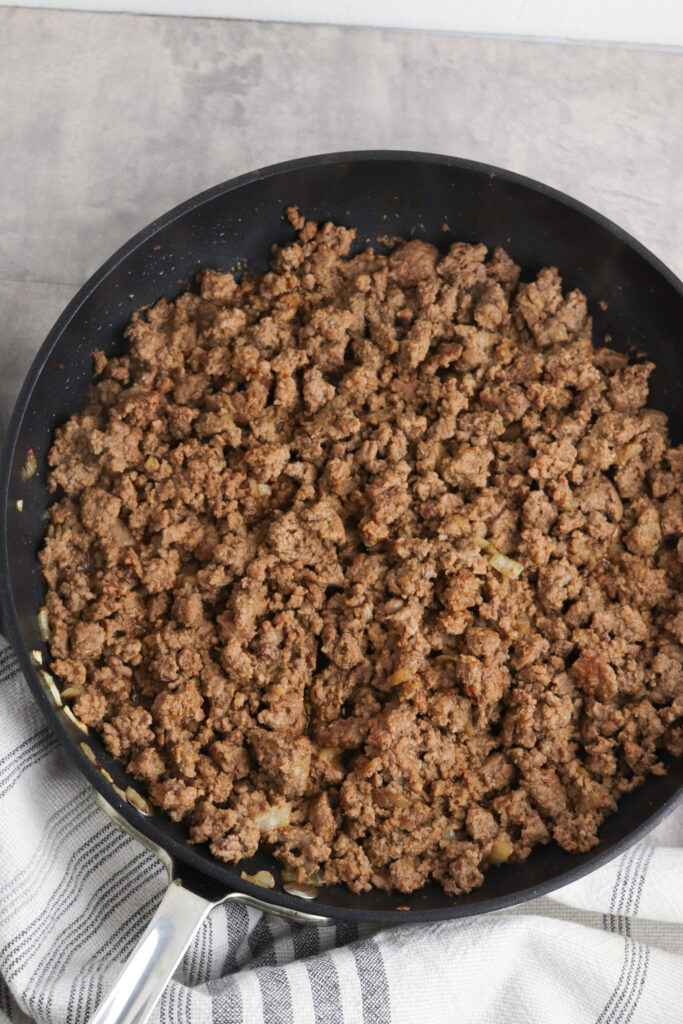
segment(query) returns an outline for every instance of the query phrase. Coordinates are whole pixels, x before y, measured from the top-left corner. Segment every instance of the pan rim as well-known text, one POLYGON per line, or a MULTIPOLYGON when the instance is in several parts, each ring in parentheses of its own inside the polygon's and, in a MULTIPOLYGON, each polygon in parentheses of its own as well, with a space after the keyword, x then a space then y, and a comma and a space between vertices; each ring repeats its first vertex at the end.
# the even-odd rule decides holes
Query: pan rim
MULTIPOLYGON (((7 427, 0 464, 0 602, 4 627, 34 699, 55 736, 86 780, 136 828, 169 852, 175 859, 230 890, 264 899, 264 890, 236 876, 227 883, 223 874, 231 868, 213 859, 206 861, 199 853, 165 834, 154 822, 117 797, 95 767, 85 758, 56 713, 39 681, 21 632, 10 586, 7 517, 11 467, 19 432, 34 388, 56 341, 92 293, 133 251, 180 218, 221 196, 251 183, 298 170, 334 164, 390 161, 440 165, 502 179, 526 188, 589 218, 640 256, 683 298, 683 282, 650 250, 613 221, 565 193, 529 177, 486 163, 442 154, 405 150, 355 150, 312 155, 274 164, 234 177, 190 197, 150 222, 128 240, 87 279, 56 320, 39 349, 24 380, 7 427)), ((281 891, 269 890, 266 898, 274 905, 305 913, 310 911, 339 919, 378 924, 401 924, 463 918, 506 909, 561 888, 603 866, 643 837, 677 805, 683 795, 683 785, 641 824, 625 836, 553 878, 477 903, 458 904, 457 897, 447 906, 400 911, 334 906, 317 900, 313 903, 281 891)), ((410 902, 410 894, 400 899, 410 902)))

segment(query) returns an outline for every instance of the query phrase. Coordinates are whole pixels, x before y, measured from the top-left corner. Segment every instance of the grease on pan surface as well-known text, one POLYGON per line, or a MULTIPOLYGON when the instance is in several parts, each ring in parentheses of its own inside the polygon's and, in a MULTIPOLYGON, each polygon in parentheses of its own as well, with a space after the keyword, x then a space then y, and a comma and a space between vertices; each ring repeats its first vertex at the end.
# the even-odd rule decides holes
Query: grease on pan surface
POLYGON ((53 671, 74 698, 73 709, 146 786, 152 804, 186 824, 192 842, 208 842, 215 857, 234 862, 266 846, 295 881, 414 891, 432 877, 453 895, 481 885, 486 867, 525 859, 536 844, 555 841, 569 851, 588 851, 621 795, 663 769, 661 752, 682 753, 681 449, 670 448, 664 414, 646 407, 650 365, 592 345, 590 318, 581 292, 562 293, 559 272, 549 267, 527 284, 504 251, 456 242, 445 255, 420 240, 399 244, 388 257, 365 251, 349 259, 353 230, 308 222, 291 209, 299 239, 272 252, 271 270, 263 275, 202 272, 196 292, 139 312, 127 330, 127 353, 109 360, 95 352, 96 380, 86 406, 55 432, 49 486, 58 492, 40 559, 45 574, 53 671))

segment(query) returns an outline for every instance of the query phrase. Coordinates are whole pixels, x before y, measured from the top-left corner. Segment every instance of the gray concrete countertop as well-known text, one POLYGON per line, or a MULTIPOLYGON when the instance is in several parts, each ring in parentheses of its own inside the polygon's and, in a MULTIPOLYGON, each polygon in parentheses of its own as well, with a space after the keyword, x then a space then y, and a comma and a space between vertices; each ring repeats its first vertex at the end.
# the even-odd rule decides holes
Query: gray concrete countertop
POLYGON ((416 149, 447 153, 493 163, 532 176, 567 192, 612 218, 648 246, 677 273, 683 276, 683 134, 683 56, 662 52, 373 30, 0 8, 0 93, 2 108, 0 163, 0 429, 4 427, 23 376, 51 324, 78 287, 127 238, 159 214, 198 191, 258 166, 317 152, 366 148, 416 149))

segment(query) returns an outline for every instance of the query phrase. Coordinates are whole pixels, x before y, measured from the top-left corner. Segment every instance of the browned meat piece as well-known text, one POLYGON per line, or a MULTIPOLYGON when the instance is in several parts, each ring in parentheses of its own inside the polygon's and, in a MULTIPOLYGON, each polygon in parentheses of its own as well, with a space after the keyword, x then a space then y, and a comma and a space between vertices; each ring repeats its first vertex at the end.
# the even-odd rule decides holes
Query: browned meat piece
POLYGON ((70 647, 73 658, 79 660, 88 660, 97 658, 102 652, 106 638, 106 632, 101 626, 95 623, 83 622, 77 622, 74 626, 71 634, 70 647))
POLYGON ((436 247, 419 240, 413 240, 398 247, 392 254, 389 259, 392 276, 401 287, 408 287, 415 286, 421 281, 434 276, 438 253, 436 247))
POLYGON ((302 796, 308 785, 311 762, 311 743, 304 735, 294 739, 261 729, 255 729, 249 733, 249 743, 254 753, 258 765, 267 777, 275 793, 281 794, 288 798, 302 796))
POLYGON ((625 536, 625 544, 634 555, 653 556, 661 545, 662 535, 658 513, 654 505, 650 505, 641 512, 633 529, 625 536))

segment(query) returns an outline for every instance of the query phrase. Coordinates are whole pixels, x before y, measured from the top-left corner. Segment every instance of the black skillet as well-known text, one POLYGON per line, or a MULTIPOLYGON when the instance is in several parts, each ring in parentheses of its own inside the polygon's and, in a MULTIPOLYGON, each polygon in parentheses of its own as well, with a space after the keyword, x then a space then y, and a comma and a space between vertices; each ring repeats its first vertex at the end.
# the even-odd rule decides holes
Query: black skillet
MULTIPOLYGON (((331 220, 358 228, 357 247, 377 246, 380 236, 422 237, 445 249, 455 239, 503 246, 521 266, 526 280, 547 264, 559 267, 566 288, 580 287, 588 296, 598 343, 608 336, 615 348, 652 357, 657 367, 652 379, 651 405, 668 413, 673 442, 683 441, 682 369, 683 285, 661 262, 617 226, 578 202, 543 185, 495 167, 445 156, 390 151, 342 153, 305 158, 246 174, 192 198, 148 226, 125 245, 85 284, 54 325, 31 367, 14 410, 4 448, 0 497, 2 566, 0 580, 5 627, 16 650, 33 696, 72 760, 123 819, 174 859, 185 882, 215 899, 219 890, 267 900, 273 909, 309 913, 313 904, 278 887, 268 892, 241 879, 241 870, 274 869, 273 859, 265 853, 235 867, 213 860, 206 847, 188 845, 184 829, 161 815, 144 816, 134 805, 119 797, 78 745, 86 740, 96 758, 123 791, 132 782, 91 732, 87 738, 54 702, 31 657, 35 648, 50 662, 35 616, 45 591, 36 558, 45 526, 42 514, 52 500, 44 487, 47 451, 55 428, 83 403, 92 374, 91 351, 96 346, 111 354, 121 351, 123 329, 135 309, 162 296, 171 299, 184 290, 200 268, 265 270, 270 243, 291 241, 295 234, 283 217, 284 206, 296 203, 308 218, 331 220), (28 480, 21 479, 29 448, 36 454, 37 472, 28 480)), ((554 845, 536 849, 526 863, 489 870, 483 887, 465 896, 449 898, 434 884, 408 896, 375 890, 358 896, 339 886, 320 888, 314 905, 317 915, 386 924, 464 917, 517 904, 575 880, 609 860, 639 838, 672 808, 683 783, 683 765, 675 762, 664 777, 653 777, 625 799, 600 830, 601 843, 587 855, 571 856, 554 845)))

